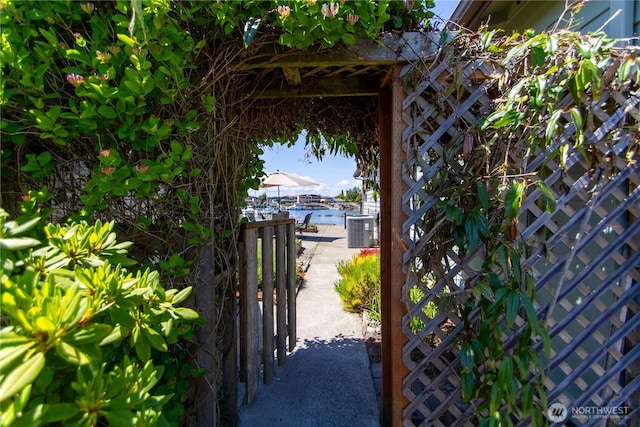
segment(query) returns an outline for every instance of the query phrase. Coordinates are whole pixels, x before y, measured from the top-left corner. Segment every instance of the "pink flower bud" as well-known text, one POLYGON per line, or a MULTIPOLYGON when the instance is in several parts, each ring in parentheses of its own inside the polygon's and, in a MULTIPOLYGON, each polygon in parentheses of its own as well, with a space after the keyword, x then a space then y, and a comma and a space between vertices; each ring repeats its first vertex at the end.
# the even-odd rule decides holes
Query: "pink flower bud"
POLYGON ((288 6, 278 6, 277 10, 283 20, 289 17, 290 15, 290 7, 288 6))
POLYGON ((99 60, 103 63, 104 63, 108 62, 111 58, 112 55, 110 53, 106 52, 96 51, 96 55, 99 60))
POLYGON ((333 3, 327 4, 328 3, 323 4, 321 9, 322 13, 325 18, 332 18, 336 16, 339 10, 339 4, 335 3, 331 2, 333 3))
POLYGON ((359 16, 358 15, 348 14, 347 16, 347 20, 351 25, 355 25, 358 21, 359 20, 359 16))
POLYGON ((91 14, 94 11, 95 7, 92 3, 82 3, 81 6, 82 10, 86 12, 87 14, 91 14))
POLYGON ((67 81, 76 87, 80 86, 84 81, 84 77, 76 74, 67 74, 66 77, 67 81))

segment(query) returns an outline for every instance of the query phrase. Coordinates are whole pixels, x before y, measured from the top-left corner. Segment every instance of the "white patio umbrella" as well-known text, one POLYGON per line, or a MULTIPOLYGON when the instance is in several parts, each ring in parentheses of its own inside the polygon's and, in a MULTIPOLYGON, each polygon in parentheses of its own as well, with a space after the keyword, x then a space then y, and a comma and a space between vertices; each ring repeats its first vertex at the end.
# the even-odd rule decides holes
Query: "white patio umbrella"
POLYGON ((277 187, 278 191, 278 204, 279 206, 280 194, 280 186, 317 186, 318 184, 293 175, 287 173, 281 172, 278 169, 277 171, 267 175, 262 181, 259 188, 277 187))

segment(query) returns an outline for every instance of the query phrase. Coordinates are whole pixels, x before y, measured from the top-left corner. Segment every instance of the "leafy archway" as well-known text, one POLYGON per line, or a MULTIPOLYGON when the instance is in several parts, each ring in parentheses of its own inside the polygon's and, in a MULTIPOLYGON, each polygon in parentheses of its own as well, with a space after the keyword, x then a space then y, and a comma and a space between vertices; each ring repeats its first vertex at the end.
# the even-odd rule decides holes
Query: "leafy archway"
POLYGON ((281 55, 272 46, 284 45, 288 50, 326 51, 337 44, 354 43, 359 36, 377 39, 383 31, 426 26, 431 2, 305 2, 147 1, 136 0, 107 2, 53 2, 1 1, 0 20, 2 31, 1 135, 2 139, 1 204, 14 215, 23 211, 58 222, 67 220, 114 221, 119 234, 134 242, 130 254, 144 266, 153 266, 161 272, 163 283, 176 288, 197 284, 191 304, 206 316, 209 325, 199 330, 195 339, 172 354, 179 363, 194 363, 205 371, 188 413, 175 416, 215 424, 225 410, 220 392, 222 359, 229 346, 228 328, 235 315, 235 267, 237 260, 238 210, 248 188, 255 187, 262 172, 257 146, 265 140, 293 141, 302 128, 310 130, 310 143, 320 157, 324 148, 318 141, 330 141, 329 150, 363 151, 363 159, 375 156, 366 150, 376 138, 376 101, 371 96, 348 101, 336 99, 257 99, 256 73, 243 65, 254 59, 281 55))

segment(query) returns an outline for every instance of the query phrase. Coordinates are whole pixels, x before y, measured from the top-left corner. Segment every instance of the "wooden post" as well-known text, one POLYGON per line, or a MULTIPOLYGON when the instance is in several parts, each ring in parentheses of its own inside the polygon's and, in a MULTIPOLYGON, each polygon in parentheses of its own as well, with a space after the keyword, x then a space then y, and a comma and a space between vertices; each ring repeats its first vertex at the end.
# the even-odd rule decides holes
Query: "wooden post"
POLYGON ((263 345, 262 352, 264 368, 264 383, 268 384, 274 376, 275 372, 274 355, 274 319, 273 296, 274 283, 273 282, 273 238, 274 228, 271 224, 262 228, 262 270, 263 296, 262 300, 263 310, 263 345))
POLYGON ((259 309, 257 301, 257 240, 258 230, 254 228, 248 228, 244 230, 243 249, 240 254, 240 270, 241 320, 241 356, 242 360, 241 369, 246 382, 246 389, 245 400, 247 404, 252 402, 257 393, 258 388, 259 362, 259 342, 258 338, 259 324, 259 309))
POLYGON ((285 246, 286 224, 281 223, 276 225, 276 296, 277 300, 276 302, 277 342, 276 347, 278 361, 278 365, 283 365, 286 355, 287 320, 286 313, 286 293, 285 246))
POLYGON ((402 301, 402 288, 406 279, 402 266, 404 247, 402 240, 402 225, 406 218, 402 208, 402 197, 406 189, 402 179, 402 166, 405 158, 402 148, 402 132, 405 126, 402 120, 402 104, 405 96, 401 81, 398 77, 401 67, 395 66, 389 87, 385 87, 381 90, 379 98, 380 152, 381 225, 380 237, 381 241, 381 282, 382 346, 382 401, 381 422, 383 426, 401 426, 403 422, 403 410, 409 403, 403 392, 403 379, 410 373, 403 361, 403 348, 407 341, 402 329, 402 317, 407 310, 402 301))
POLYGON ((287 298, 288 302, 287 306, 289 351, 292 351, 295 347, 297 338, 296 329, 296 289, 297 267, 296 257, 297 251, 295 229, 295 223, 289 223, 287 226, 287 298))

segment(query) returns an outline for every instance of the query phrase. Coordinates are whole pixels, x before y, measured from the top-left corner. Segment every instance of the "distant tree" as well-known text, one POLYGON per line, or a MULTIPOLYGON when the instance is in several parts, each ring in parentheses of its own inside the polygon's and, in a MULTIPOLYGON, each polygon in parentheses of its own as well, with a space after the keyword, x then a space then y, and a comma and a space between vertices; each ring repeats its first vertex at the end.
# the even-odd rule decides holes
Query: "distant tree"
POLYGON ((355 186, 354 188, 348 189, 344 195, 344 200, 350 202, 360 202, 362 199, 362 191, 360 187, 355 186))

